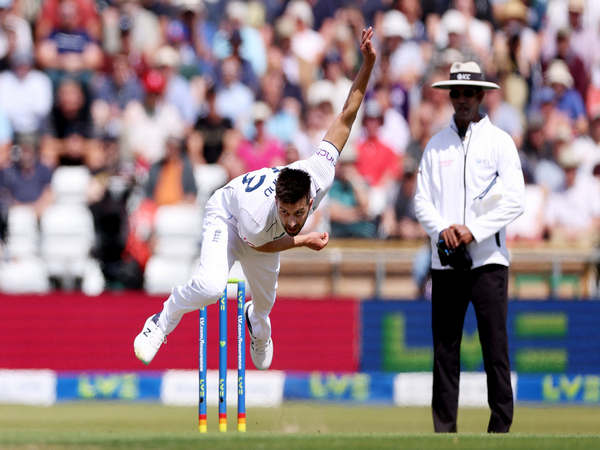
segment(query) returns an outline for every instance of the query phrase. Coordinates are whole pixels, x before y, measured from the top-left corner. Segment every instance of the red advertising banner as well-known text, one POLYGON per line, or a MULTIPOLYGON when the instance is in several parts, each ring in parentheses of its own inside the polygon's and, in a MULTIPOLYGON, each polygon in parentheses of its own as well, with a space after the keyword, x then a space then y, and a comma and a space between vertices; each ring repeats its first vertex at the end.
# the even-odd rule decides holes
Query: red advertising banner
MULTIPOLYGON (((28 369, 123 371, 179 369, 198 369, 199 313, 193 312, 185 315, 175 331, 168 336, 168 343, 163 345, 151 365, 146 366, 136 359, 133 350, 133 342, 148 317, 161 310, 165 297, 155 297, 139 292, 105 293, 97 297, 88 297, 80 293, 60 293, 43 296, 29 295, 12 296, 0 294, 0 327, 4 338, 0 349, 0 369, 28 369)), ((278 298, 271 315, 275 356, 271 369, 280 370, 351 372, 359 369, 359 305, 357 301, 336 299, 310 300, 278 298)), ((207 353, 208 369, 218 368, 218 305, 208 306, 207 353)), ((228 303, 228 368, 236 368, 236 300, 231 298, 228 303)), ((250 355, 247 349, 247 369, 254 369, 250 355)))

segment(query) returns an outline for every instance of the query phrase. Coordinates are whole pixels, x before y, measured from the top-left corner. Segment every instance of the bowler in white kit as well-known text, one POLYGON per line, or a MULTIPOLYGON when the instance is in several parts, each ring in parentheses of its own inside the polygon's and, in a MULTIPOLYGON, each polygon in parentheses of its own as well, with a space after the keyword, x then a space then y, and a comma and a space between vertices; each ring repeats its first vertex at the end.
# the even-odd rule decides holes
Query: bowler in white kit
POLYGON ((200 264, 195 275, 186 285, 175 287, 160 312, 147 319, 141 332, 134 340, 134 353, 145 365, 150 363, 169 334, 173 331, 185 313, 197 310, 218 301, 227 284, 229 272, 235 261, 240 261, 252 294, 252 300, 246 304, 244 309, 251 342, 250 351, 256 369, 265 370, 270 367, 273 357, 273 345, 269 315, 275 302, 279 265, 279 251, 304 246, 317 251, 324 248, 330 239, 327 233, 314 232, 304 235, 299 234, 310 214, 315 210, 332 185, 336 162, 348 138, 358 110, 362 102, 377 54, 371 42, 373 30, 363 30, 360 48, 363 55, 363 63, 354 81, 343 109, 329 129, 313 157, 279 168, 264 168, 238 177, 216 192, 206 204, 200 264))

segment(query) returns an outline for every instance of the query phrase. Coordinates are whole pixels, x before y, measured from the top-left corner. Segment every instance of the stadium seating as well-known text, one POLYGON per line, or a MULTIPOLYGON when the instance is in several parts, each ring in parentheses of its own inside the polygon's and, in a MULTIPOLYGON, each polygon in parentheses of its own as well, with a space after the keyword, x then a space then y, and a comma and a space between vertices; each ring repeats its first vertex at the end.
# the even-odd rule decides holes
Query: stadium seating
POLYGON ((90 173, 87 167, 83 166, 58 166, 54 172, 52 178, 51 186, 55 195, 57 204, 86 204, 87 189, 90 181, 90 173))
POLYGON ((156 244, 153 250, 153 255, 170 258, 183 259, 190 261, 199 253, 199 246, 202 230, 202 219, 200 211, 198 207, 190 205, 169 205, 159 207, 156 214, 154 223, 156 240, 156 244))
POLYGON ((49 276, 61 279, 68 285, 73 284, 75 279, 83 277, 84 268, 94 241, 94 228, 92 216, 87 207, 79 205, 67 204, 56 204, 47 209, 41 219, 41 233, 42 237, 41 248, 41 254, 47 264, 49 276))
POLYGON ((202 220, 200 207, 193 205, 169 205, 159 207, 156 213, 154 224, 155 244, 153 248, 153 254, 146 266, 145 273, 145 289, 148 293, 155 294, 169 293, 174 286, 185 284, 189 279, 188 275, 191 261, 199 254, 199 247, 202 230, 202 220))
POLYGON ((8 216, 8 238, 6 244, 9 257, 27 257, 39 255, 39 240, 40 236, 35 212, 32 207, 24 205, 17 205, 10 208, 8 216))
POLYGON ((223 166, 216 164, 203 164, 201 165, 197 165, 194 169, 194 176, 196 181, 197 191, 197 204, 203 208, 213 192, 223 186, 228 182, 229 178, 227 171, 223 166))
POLYGON ((16 259, 3 263, 0 270, 0 287, 3 292, 17 294, 31 293, 42 294, 50 291, 50 285, 48 273, 45 263, 40 257, 30 256, 20 259, 16 259))
POLYGON ((82 276, 82 283, 81 290, 87 295, 93 296, 101 294, 104 290, 105 284, 105 280, 99 262, 92 258, 88 258, 85 263, 82 276))
POLYGON ((145 291, 150 294, 169 294, 174 286, 183 285, 188 282, 189 261, 181 259, 175 259, 159 256, 152 256, 147 263, 144 275, 145 279, 144 286, 145 291))

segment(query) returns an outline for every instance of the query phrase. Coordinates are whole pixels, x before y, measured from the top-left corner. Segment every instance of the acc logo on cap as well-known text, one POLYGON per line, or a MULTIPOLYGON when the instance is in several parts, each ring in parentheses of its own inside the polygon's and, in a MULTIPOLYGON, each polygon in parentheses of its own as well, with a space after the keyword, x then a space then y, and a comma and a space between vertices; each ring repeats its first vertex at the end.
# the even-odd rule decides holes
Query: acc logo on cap
POLYGON ((457 79, 460 80, 470 80, 471 76, 472 75, 467 73, 463 74, 459 74, 461 73, 457 74, 457 79))

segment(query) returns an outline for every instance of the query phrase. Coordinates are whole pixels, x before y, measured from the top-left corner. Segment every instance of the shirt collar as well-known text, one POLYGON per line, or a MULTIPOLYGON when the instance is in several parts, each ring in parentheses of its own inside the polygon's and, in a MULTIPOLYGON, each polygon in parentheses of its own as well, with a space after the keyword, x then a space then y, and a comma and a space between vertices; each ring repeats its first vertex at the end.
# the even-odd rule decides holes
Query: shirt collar
MULTIPOLYGON (((479 122, 471 122, 468 127, 467 132, 470 131, 478 131, 482 129, 490 123, 489 118, 487 114, 482 114, 481 113, 479 122)), ((453 114, 452 119, 450 125, 452 129, 458 133, 458 128, 456 124, 454 119, 454 115, 453 114)))

